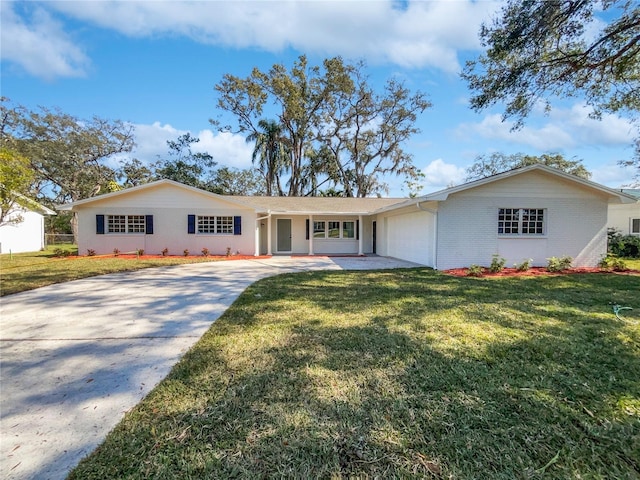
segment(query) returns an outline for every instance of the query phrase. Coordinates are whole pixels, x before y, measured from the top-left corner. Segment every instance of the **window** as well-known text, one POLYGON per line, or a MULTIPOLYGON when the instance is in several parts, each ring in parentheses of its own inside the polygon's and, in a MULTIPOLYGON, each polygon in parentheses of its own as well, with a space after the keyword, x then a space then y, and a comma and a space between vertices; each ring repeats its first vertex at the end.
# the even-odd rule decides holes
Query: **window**
POLYGON ((313 237, 320 239, 356 239, 356 221, 346 221, 332 220, 330 221, 313 221, 313 237))
POLYGON ((328 238, 340 238, 340 222, 338 221, 329 221, 328 224, 328 238))
POLYGON ((107 221, 108 229, 108 233, 126 233, 126 215, 109 215, 107 221))
POLYGON ((545 235, 545 224, 544 219, 545 213, 544 209, 528 208, 500 208, 498 214, 498 235, 545 235))
POLYGON ((233 216, 197 216, 197 233, 212 234, 233 234, 233 216))
POLYGON ((631 234, 640 234, 640 218, 634 218, 636 219, 631 219, 631 234))
POLYGON ((107 215, 107 233, 112 233, 145 234, 147 229, 147 216, 143 215, 107 215))
POLYGON ((325 222, 323 221, 314 221, 313 224, 313 234, 314 238, 325 238, 325 222))
POLYGON ((221 234, 233 234, 233 216, 220 216, 215 218, 217 219, 216 226, 216 233, 221 234))
POLYGON ((127 233, 145 233, 145 215, 130 215, 127 219, 127 233))
POLYGON ((355 222, 351 221, 347 221, 343 222, 343 238, 347 238, 351 239, 355 238, 355 222))

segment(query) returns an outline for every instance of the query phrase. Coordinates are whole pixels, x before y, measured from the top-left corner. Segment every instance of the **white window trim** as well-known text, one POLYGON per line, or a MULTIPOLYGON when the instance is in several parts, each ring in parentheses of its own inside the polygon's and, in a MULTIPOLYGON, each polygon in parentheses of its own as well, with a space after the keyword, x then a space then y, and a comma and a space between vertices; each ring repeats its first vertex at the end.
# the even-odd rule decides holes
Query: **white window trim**
POLYGON ((523 238, 528 239, 547 238, 548 211, 547 208, 533 207, 498 207, 496 214, 496 222, 495 222, 498 238, 506 238, 510 239, 523 238), (518 231, 522 232, 522 223, 523 225, 522 214, 522 210, 542 210, 543 214, 542 227, 543 233, 500 233, 499 230, 499 224, 500 210, 506 210, 504 209, 519 210, 518 227, 518 231))
POLYGON ((311 232, 314 240, 343 241, 357 241, 357 222, 354 220, 339 220, 335 219, 317 220, 313 219, 313 232, 311 232), (329 237, 329 223, 333 223, 331 222, 339 223, 339 237, 329 237), (353 223, 353 237, 344 237, 344 223, 347 222, 353 223), (324 236, 315 236, 315 223, 324 223, 324 236))
POLYGON ((146 215, 142 214, 105 214, 105 234, 110 235, 142 236, 146 235, 146 215), (129 232, 130 222, 130 217, 143 217, 143 232, 129 232), (112 217, 124 217, 125 219, 123 232, 114 232, 110 230, 111 226, 112 226, 110 221, 112 217))
POLYGON ((196 235, 209 236, 234 236, 234 226, 233 215, 196 215, 195 221, 196 235), (214 232, 204 232, 200 231, 200 218, 214 218, 213 228, 214 232), (230 232, 223 232, 217 233, 218 225, 221 218, 231 218, 230 228, 230 232))
POLYGON ((634 221, 638 221, 640 223, 640 218, 636 218, 630 217, 629 222, 629 229, 630 235, 640 235, 640 225, 638 231, 634 231, 633 229, 633 225, 634 221))

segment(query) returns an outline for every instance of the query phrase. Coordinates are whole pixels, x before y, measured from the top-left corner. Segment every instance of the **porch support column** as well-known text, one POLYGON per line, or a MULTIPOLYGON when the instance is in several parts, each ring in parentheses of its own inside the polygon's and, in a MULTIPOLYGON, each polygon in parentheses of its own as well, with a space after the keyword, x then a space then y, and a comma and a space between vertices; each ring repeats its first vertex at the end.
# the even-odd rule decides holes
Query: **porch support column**
POLYGON ((267 222, 267 255, 272 256, 272 218, 271 213, 268 213, 267 222))
POLYGON ((260 255, 260 240, 261 222, 259 218, 257 218, 255 222, 254 244, 254 256, 257 256, 256 257, 260 255))
POLYGON ((358 255, 364 255, 363 248, 363 220, 362 215, 358 215, 358 255))
POLYGON ((313 231, 314 233, 313 219, 313 215, 309 215, 309 255, 314 255, 313 246, 313 240, 314 236, 313 231))

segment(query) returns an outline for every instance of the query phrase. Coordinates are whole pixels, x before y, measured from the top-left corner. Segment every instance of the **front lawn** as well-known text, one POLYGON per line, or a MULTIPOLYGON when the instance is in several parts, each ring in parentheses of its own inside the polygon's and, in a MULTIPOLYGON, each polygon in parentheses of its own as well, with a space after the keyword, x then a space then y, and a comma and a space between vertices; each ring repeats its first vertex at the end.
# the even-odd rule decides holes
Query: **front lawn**
POLYGON ((609 274, 583 274, 549 277, 501 278, 457 278, 424 269, 373 272, 319 272, 284 275, 260 281, 249 288, 182 359, 166 379, 132 410, 99 448, 72 472, 70 479, 140 478, 185 479, 222 478, 449 478, 462 479, 575 478, 628 479, 640 477, 640 276, 609 274), (614 316, 612 303, 634 308, 614 316))
POLYGON ((137 270, 145 268, 208 261, 213 258, 197 257, 183 257, 175 256, 163 258, 145 259, 126 259, 121 257, 107 256, 96 257, 76 256, 77 248, 70 245, 56 245, 48 247, 45 251, 16 254, 11 255, 7 254, 0 255, 0 274, 1 280, 0 296, 12 294, 44 286, 88 277, 117 272, 137 270), (53 251, 58 249, 67 251, 73 255, 66 257, 56 257, 53 251))

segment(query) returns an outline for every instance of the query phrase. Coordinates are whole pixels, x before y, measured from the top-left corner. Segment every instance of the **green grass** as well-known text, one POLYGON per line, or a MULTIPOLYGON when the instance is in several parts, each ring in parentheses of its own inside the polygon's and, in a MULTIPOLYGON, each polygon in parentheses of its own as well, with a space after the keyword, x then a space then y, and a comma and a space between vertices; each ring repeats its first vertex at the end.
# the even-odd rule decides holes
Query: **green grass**
POLYGON ((7 254, 0 255, 0 296, 16 293, 48 285, 94 276, 110 273, 137 270, 145 268, 208 261, 212 258, 196 257, 168 257, 160 259, 128 259, 110 256, 106 257, 76 257, 77 249, 71 245, 54 245, 41 252, 24 253, 11 255, 7 254), (62 249, 70 252, 73 256, 63 258, 54 256, 54 249, 62 249))
POLYGON ((637 259, 625 258, 624 261, 628 268, 638 271, 640 271, 640 259, 637 259))
POLYGON ((71 473, 70 479, 347 478, 636 479, 640 477, 640 276, 605 274, 489 279, 455 278, 424 269, 375 272, 319 272, 284 275, 260 281, 249 288, 172 370, 169 376, 129 413, 100 447, 71 473), (617 319, 610 304, 633 307, 617 319))

